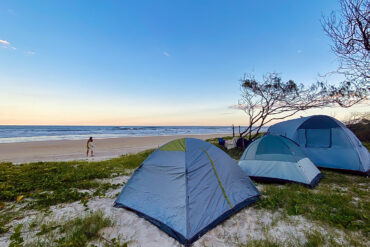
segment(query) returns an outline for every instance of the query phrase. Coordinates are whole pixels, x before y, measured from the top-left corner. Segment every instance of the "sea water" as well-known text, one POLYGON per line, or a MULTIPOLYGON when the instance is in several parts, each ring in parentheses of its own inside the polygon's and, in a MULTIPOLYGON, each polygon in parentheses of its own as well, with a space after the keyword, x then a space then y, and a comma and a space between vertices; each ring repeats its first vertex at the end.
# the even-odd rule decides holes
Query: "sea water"
POLYGON ((232 133, 232 129, 231 126, 12 126, 9 125, 5 126, 0 126, 0 143, 27 142, 36 141, 59 140, 73 140, 86 139, 91 136, 95 138, 107 138, 126 137, 149 136, 183 135, 209 134, 226 133, 232 133))

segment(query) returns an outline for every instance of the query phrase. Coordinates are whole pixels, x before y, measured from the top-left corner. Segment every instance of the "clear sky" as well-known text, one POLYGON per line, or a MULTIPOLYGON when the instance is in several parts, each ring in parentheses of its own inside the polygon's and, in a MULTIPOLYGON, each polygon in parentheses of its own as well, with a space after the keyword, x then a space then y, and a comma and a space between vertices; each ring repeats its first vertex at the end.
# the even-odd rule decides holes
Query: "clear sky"
POLYGON ((217 1, 213 0, 181 1, 91 1, 37 1, 15 1, 1 0, 0 5, 0 124, 143 125, 216 125, 245 124, 248 120, 243 112, 228 108, 238 102, 240 96, 239 80, 244 73, 254 73, 257 77, 267 72, 280 72, 284 80, 292 79, 297 82, 310 83, 319 79, 318 74, 333 70, 337 66, 335 56, 331 53, 328 39, 323 32, 320 22, 321 16, 339 8, 337 0, 287 1, 217 1))

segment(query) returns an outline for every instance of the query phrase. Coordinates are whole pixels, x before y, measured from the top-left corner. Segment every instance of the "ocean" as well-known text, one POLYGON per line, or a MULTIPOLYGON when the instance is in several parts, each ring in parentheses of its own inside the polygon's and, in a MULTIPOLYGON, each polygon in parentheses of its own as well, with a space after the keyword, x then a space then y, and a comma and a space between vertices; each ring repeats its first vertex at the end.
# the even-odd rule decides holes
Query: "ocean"
POLYGON ((95 138, 135 137, 140 136, 154 136, 177 135, 204 134, 230 133, 231 136, 232 130, 231 126, 11 126, 0 126, 0 143, 28 142, 35 141, 62 140, 75 140, 86 139, 91 136, 95 138))

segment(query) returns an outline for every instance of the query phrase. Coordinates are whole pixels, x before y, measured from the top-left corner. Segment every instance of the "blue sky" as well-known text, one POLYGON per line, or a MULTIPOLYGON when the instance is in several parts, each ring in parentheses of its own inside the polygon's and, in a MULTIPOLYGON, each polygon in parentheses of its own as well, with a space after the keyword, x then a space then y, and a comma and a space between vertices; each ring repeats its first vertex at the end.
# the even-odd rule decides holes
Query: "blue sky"
POLYGON ((297 82, 310 83, 319 79, 318 74, 333 70, 337 66, 335 56, 331 53, 328 39, 323 32, 320 21, 322 15, 338 9, 337 1, 167 1, 4 1, 0 2, 0 109, 0 124, 67 124, 110 125, 216 125, 245 124, 247 120, 244 113, 228 108, 238 102, 240 95, 238 80, 246 73, 254 73, 257 77, 269 72, 280 72, 284 79, 292 79, 297 82))

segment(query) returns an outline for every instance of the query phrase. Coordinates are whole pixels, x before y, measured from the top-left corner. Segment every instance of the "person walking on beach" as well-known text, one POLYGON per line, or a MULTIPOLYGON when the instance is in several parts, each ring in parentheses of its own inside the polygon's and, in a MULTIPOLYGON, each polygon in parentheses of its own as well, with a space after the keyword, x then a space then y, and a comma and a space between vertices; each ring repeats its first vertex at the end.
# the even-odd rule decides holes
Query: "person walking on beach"
POLYGON ((87 158, 90 150, 91 152, 91 156, 94 156, 94 152, 93 154, 94 148, 93 139, 94 138, 90 137, 87 142, 87 149, 86 156, 87 158))

